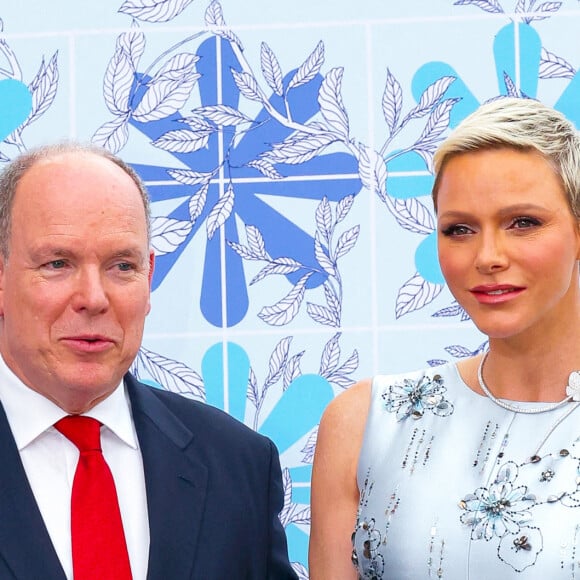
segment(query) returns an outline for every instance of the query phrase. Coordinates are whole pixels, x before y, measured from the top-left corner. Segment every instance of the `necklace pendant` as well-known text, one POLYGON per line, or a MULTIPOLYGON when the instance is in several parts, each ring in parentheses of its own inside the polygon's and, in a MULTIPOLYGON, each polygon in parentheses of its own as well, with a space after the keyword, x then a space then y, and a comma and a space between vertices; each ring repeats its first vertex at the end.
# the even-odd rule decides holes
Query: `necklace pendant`
POLYGON ((529 461, 534 464, 537 463, 538 463, 541 461, 541 457, 536 454, 532 456, 531 456, 529 461))
POLYGON ((580 372, 574 370, 569 376, 568 384, 566 388, 566 394, 570 397, 575 401, 580 401, 580 372))

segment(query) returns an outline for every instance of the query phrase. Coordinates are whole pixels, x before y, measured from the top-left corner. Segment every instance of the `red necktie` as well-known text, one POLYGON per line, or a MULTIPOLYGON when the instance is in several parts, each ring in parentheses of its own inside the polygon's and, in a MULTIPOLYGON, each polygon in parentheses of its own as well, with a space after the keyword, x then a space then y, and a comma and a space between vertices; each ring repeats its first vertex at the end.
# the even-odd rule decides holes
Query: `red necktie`
POLYGON ((56 423, 54 427, 76 445, 80 453, 73 483, 71 501, 71 531, 74 580, 131 580, 132 576, 114 480, 102 453, 100 441, 100 431, 101 423, 95 419, 83 416, 67 416, 56 423))

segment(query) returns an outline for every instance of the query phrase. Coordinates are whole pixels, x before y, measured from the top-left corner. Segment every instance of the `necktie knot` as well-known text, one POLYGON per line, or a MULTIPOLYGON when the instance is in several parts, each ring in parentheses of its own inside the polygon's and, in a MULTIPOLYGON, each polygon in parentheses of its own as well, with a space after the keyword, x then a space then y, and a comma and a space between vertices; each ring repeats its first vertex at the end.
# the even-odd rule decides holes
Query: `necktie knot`
POLYGON ((91 417, 71 415, 59 420, 54 426, 78 448, 81 453, 92 451, 101 451, 100 434, 101 423, 97 420, 91 417))

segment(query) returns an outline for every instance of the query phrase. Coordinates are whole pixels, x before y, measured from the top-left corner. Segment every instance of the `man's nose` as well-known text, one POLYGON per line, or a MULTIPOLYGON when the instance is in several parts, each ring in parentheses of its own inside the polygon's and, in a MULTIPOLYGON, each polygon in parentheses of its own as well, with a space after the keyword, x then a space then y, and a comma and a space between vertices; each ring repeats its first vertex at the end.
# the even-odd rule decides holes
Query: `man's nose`
POLYGON ((86 311, 92 314, 100 313, 108 308, 109 302, 108 296, 106 291, 102 273, 96 268, 85 268, 78 271, 76 276, 74 292, 71 302, 74 309, 78 311, 86 311))

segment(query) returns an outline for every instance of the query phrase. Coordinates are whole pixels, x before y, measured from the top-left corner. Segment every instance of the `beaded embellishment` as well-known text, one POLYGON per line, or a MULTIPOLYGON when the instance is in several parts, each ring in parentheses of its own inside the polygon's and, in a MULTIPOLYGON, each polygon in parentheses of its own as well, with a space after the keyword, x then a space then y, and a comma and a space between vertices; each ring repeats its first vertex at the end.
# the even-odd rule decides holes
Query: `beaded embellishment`
POLYGON ((356 524, 351 538, 353 547, 351 558, 352 562, 359 572, 359 580, 382 580, 385 570, 384 556, 381 552, 387 542, 391 519, 395 514, 399 505, 400 498, 396 490, 391 494, 389 502, 385 510, 386 522, 379 528, 374 518, 366 519, 361 516, 361 511, 367 504, 369 497, 372 493, 374 484, 370 478, 370 471, 366 478, 361 492, 356 524), (360 547, 357 553, 357 546, 360 547))
POLYGON ((571 450, 565 449, 543 455, 536 453, 519 464, 509 461, 501 465, 492 483, 485 487, 480 487, 460 500, 459 505, 462 511, 460 518, 462 523, 471 527, 471 539, 497 542, 497 554, 500 560, 518 572, 534 565, 543 549, 543 536, 539 527, 532 525, 533 517, 536 510, 557 504, 572 508, 580 506, 580 458, 577 452, 580 442, 578 438, 572 445, 571 450), (518 484, 520 475, 524 469, 527 474, 527 480, 534 488, 518 484), (576 472, 576 478, 570 481, 571 472, 576 472))
POLYGON ((453 405, 444 396, 447 390, 440 375, 436 374, 432 378, 425 375, 416 380, 404 379, 402 384, 396 383, 388 387, 382 395, 385 407, 387 411, 396 413, 397 420, 401 421, 409 417, 420 419, 427 410, 435 415, 443 417, 451 415, 454 409, 453 405))
POLYGON ((532 509, 536 504, 536 497, 528 491, 528 487, 524 485, 517 485, 518 466, 510 461, 501 467, 495 481, 487 487, 480 487, 473 493, 467 495, 458 503, 463 512, 460 519, 462 523, 471 527, 471 540, 498 541, 497 552, 500 560, 511 566, 517 573, 535 564, 539 554, 543 548, 542 532, 536 526, 528 525, 532 519, 532 509))

